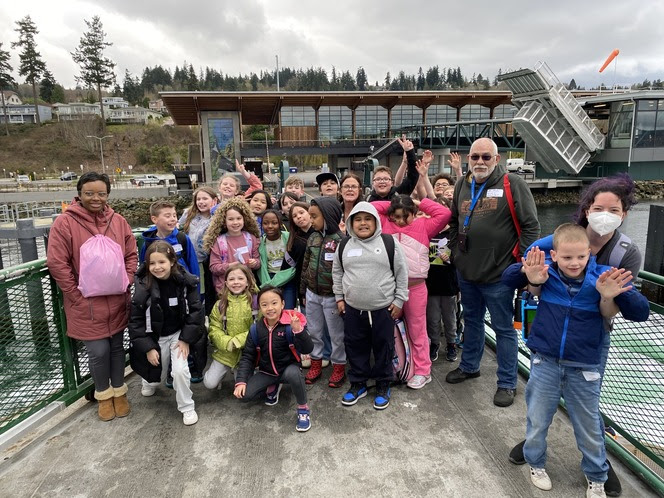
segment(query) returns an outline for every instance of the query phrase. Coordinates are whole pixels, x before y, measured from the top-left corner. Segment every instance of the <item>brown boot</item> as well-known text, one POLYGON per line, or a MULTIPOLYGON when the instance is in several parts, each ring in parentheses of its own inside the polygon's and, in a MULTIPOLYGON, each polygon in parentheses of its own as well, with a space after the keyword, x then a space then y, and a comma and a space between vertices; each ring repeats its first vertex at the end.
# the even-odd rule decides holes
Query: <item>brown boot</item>
POLYGON ((98 415, 100 420, 105 421, 109 421, 115 418, 115 411, 113 403, 113 397, 114 391, 112 387, 109 387, 107 390, 99 392, 100 391, 95 391, 94 396, 98 401, 98 415))
POLYGON ((308 371, 305 376, 305 384, 312 384, 318 380, 321 376, 322 372, 322 359, 311 359, 311 365, 308 371))
POLYGON ((114 393, 113 402, 115 414, 118 417, 124 417, 128 415, 130 411, 130 408, 126 394, 128 390, 127 385, 123 383, 123 386, 119 388, 114 388, 114 393))

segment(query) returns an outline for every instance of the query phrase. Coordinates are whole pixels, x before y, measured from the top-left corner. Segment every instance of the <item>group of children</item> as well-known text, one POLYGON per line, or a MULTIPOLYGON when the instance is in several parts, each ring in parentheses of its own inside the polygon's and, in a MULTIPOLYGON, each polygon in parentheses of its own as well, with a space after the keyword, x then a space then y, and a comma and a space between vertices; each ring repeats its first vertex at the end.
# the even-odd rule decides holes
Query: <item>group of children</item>
POLYGON ((149 210, 154 227, 143 233, 144 244, 139 255, 142 266, 136 277, 138 292, 133 296, 130 332, 133 347, 143 356, 144 367, 153 367, 152 377, 143 380, 142 395, 151 396, 161 381, 174 388, 179 409, 187 426, 198 420, 189 383, 202 381, 208 389, 217 389, 228 372, 235 373, 235 396, 246 401, 264 395, 269 406, 277 403, 282 382, 290 384, 297 399, 297 431, 307 431, 311 423, 304 385, 317 382, 326 363, 332 363, 328 386, 342 388, 348 375, 351 385, 341 402, 348 407, 367 394, 367 380, 376 379, 375 409, 381 410, 389 406, 394 354, 394 320, 405 314, 415 372, 407 385, 417 390, 430 381, 431 357, 426 318, 427 277, 431 239, 445 227, 451 213, 444 203, 425 199, 415 204, 408 195, 397 195, 390 201, 357 203, 346 220, 342 220, 338 180, 321 182, 321 196, 304 203, 304 184, 298 177, 290 177, 274 210, 272 198, 253 177, 249 194, 242 195, 236 178, 228 174, 220 180, 219 195, 206 186, 195 190, 192 204, 178 220, 173 203, 157 200, 149 210), (206 371, 208 339, 213 346, 212 361, 206 371), (384 232, 398 242, 386 245, 384 232), (372 291, 368 293, 367 276, 372 278, 372 291), (299 367, 310 366, 304 377, 299 367), (342 245, 347 232, 349 242, 342 245), (256 366, 260 375, 252 375, 256 366))
MULTIPOLYGON (((174 205, 160 201, 152 205, 151 216, 156 227, 144 234, 145 244, 140 256, 145 265, 137 272, 130 327, 132 342, 152 367, 161 367, 159 378, 143 379, 141 394, 149 397, 166 377, 166 363, 170 363, 178 407, 187 426, 196 422, 188 357, 203 338, 207 362, 207 335, 204 308, 199 297, 197 276, 211 275, 215 295, 203 294, 205 301, 214 301, 209 314, 209 339, 214 349, 209 369, 198 371, 207 389, 216 389, 229 371, 235 373, 234 396, 245 401, 264 396, 266 405, 276 405, 283 382, 290 385, 297 402, 296 430, 307 431, 312 425, 305 385, 321 378, 326 346, 333 369, 327 384, 339 388, 345 383, 347 362, 350 387, 340 402, 349 407, 368 394, 368 380, 375 379, 374 409, 381 410, 389 406, 393 376, 394 320, 404 314, 408 327, 415 374, 407 385, 418 390, 430 381, 431 361, 437 357, 443 320, 448 360, 455 360, 456 286, 445 229, 451 213, 444 192, 451 179, 437 178, 447 185, 439 185, 433 184, 443 198, 415 200, 399 194, 390 201, 357 202, 346 220, 342 220, 342 206, 334 194, 302 202, 303 186, 292 181, 274 210, 270 194, 256 188, 248 202, 237 194, 219 203, 216 194, 207 188, 196 189, 192 205, 179 221, 191 238, 178 231, 174 205), (301 355, 310 355, 310 367, 305 377, 301 372, 301 355)), ((523 455, 531 467, 531 481, 540 489, 552 488, 546 470, 546 434, 561 395, 565 398, 583 457, 582 467, 589 480, 602 483, 607 471, 599 412, 600 376, 596 369, 604 332, 602 318, 611 317, 624 307, 647 307, 647 301, 628 284, 633 277, 628 272, 595 264, 584 228, 566 223, 555 231, 550 256, 534 247, 524 259, 506 270, 502 280, 509 285, 526 274, 530 290, 541 302, 526 345, 532 349, 531 376, 526 389, 527 435, 523 455)))

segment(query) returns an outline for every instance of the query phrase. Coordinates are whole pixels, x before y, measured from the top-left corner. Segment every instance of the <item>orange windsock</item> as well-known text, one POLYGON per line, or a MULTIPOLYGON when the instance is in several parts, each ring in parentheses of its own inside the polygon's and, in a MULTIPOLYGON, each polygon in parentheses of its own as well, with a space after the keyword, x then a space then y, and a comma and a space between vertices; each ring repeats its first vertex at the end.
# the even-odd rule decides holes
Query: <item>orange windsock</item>
POLYGON ((614 49, 608 57, 602 66, 599 70, 600 74, 620 53, 619 49, 614 49))

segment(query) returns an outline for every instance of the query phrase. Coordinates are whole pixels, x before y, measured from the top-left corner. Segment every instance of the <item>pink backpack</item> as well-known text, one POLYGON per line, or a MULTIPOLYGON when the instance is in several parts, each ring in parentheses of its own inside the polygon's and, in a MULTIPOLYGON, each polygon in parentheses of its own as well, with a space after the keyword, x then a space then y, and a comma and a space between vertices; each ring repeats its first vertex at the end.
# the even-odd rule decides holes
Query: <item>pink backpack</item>
POLYGON ((393 360, 392 360, 396 381, 404 383, 409 381, 414 376, 414 368, 412 354, 410 350, 405 321, 399 319, 394 321, 394 330, 395 346, 393 360))
POLYGON ((100 296, 124 294, 129 286, 129 282, 126 271, 123 250, 119 244, 105 235, 111 225, 112 215, 104 234, 93 234, 88 227, 79 222, 85 228, 93 235, 80 248, 79 253, 80 259, 78 285, 78 289, 85 298, 100 296))

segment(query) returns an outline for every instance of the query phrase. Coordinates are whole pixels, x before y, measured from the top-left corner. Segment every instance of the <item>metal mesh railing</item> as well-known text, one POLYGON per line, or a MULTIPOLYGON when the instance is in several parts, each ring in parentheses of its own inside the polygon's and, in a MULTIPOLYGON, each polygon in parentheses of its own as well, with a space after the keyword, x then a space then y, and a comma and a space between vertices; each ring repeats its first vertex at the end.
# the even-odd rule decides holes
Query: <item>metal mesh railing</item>
POLYGON ((1 271, 0 273, 0 432, 12 426, 49 402, 61 396, 64 390, 70 387, 70 379, 64 373, 64 337, 60 313, 61 305, 57 296, 57 289, 48 272, 43 260, 1 271))
MULTIPOLYGON (((611 334, 611 347, 602 383, 600 410, 607 426, 615 430, 616 438, 610 438, 611 445, 617 444, 620 453, 638 461, 640 474, 657 489, 664 490, 664 317, 661 306, 652 303, 650 316, 647 322, 634 322, 623 319, 620 314, 615 317, 611 334)), ((529 372, 530 351, 520 337, 519 342, 519 354, 520 370, 528 376, 529 372)), ((664 278, 642 272, 639 277, 655 286, 664 287, 664 278)), ((487 334, 490 343, 495 343, 495 336, 488 329, 487 334)), ((487 312, 486 321, 490 326, 490 316, 487 312)))

